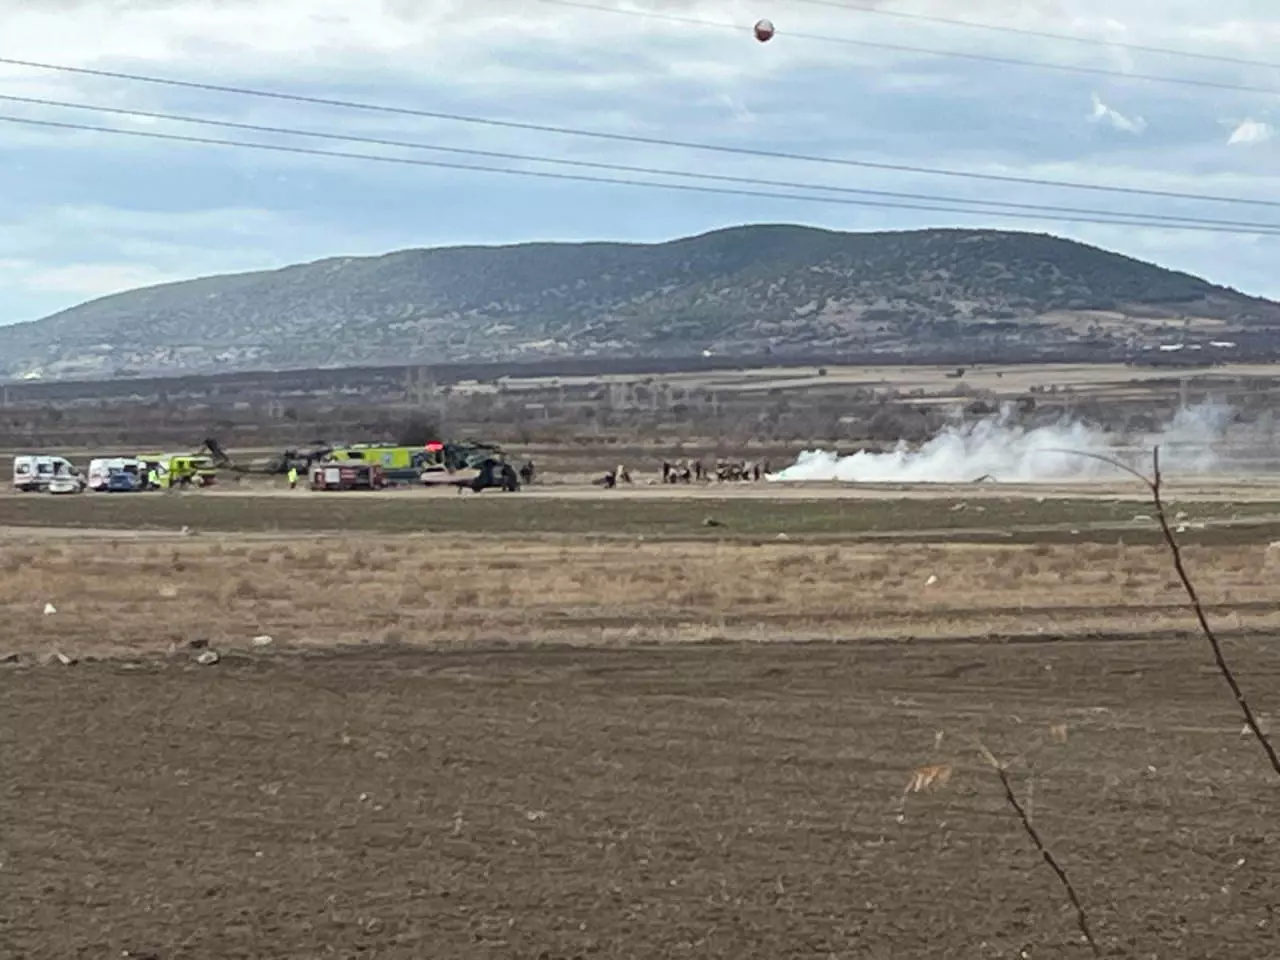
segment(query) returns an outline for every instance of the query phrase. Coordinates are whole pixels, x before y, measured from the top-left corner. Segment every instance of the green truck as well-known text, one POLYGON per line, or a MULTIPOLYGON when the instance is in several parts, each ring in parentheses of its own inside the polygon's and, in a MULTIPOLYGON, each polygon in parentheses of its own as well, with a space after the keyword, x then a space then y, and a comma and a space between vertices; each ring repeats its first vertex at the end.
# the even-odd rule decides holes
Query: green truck
POLYGON ((458 442, 433 442, 420 446, 409 446, 385 444, 356 444, 341 446, 330 451, 325 459, 338 462, 359 461, 379 464, 388 480, 418 482, 428 473, 451 474, 461 470, 475 470, 488 461, 503 460, 502 449, 496 445, 471 440, 458 442))
POLYGON ((155 472, 159 486, 163 489, 186 486, 211 486, 216 482, 217 472, 213 461, 209 456, 189 454, 145 453, 137 455, 136 459, 143 465, 144 476, 151 471, 155 472))

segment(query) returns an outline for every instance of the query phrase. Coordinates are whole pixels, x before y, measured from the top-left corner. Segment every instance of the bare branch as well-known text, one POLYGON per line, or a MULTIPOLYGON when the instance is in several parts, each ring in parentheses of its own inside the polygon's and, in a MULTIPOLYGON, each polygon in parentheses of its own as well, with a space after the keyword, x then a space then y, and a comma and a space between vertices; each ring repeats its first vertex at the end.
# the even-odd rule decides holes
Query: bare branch
POLYGON ((1153 477, 1149 483, 1156 515, 1165 541, 1170 551, 1176 573, 1183 586, 1202 632, 1210 644, 1217 667, 1230 689, 1249 729, 1264 751, 1274 772, 1280 777, 1280 758, 1270 740, 1261 727, 1250 704, 1226 659, 1220 642, 1209 623, 1197 590, 1185 567, 1179 544, 1169 524, 1161 494, 1161 477, 1159 461, 1159 446, 1153 448, 1153 477))
POLYGON ((1043 859, 1057 877, 1075 911, 1077 925, 1095 957, 1102 957, 1103 953, 1092 932, 1088 916, 1076 891, 1065 869, 1046 845, 1033 825, 1027 811, 1017 798, 1006 770, 985 746, 979 747, 988 763, 995 771, 1002 785, 1006 801, 1016 814, 1025 832, 1043 859))
POLYGON ((1176 573, 1187 595, 1201 631, 1209 643, 1218 669, 1228 685, 1243 716, 1246 726, 1261 746, 1274 772, 1280 777, 1280 756, 1262 729, 1250 704, 1227 661, 1220 642, 1209 623, 1197 591, 1185 567, 1179 544, 1169 523, 1162 496, 1162 475, 1160 469, 1159 445, 1153 447, 1153 471, 1151 477, 1145 476, 1137 470, 1110 456, 1083 451, 1063 449, 1053 452, 1070 453, 1110 464, 1142 481, 1150 491, 1153 505, 1163 538, 1170 552, 1176 573))
POLYGON ((1066 453, 1091 459, 1111 465, 1141 481, 1150 488, 1152 484, 1152 480, 1133 467, 1126 464, 1116 458, 1106 455, 1091 452, 1062 448, 1051 448, 1045 452, 1066 453))

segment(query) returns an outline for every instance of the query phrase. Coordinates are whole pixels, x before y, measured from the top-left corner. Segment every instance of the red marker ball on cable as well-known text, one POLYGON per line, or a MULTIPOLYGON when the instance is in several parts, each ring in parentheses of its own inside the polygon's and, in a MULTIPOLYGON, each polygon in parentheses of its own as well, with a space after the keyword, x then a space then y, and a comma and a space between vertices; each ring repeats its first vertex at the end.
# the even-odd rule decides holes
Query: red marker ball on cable
POLYGON ((754 26, 754 35, 759 42, 767 42, 774 36, 775 32, 774 24, 769 19, 760 19, 754 26))

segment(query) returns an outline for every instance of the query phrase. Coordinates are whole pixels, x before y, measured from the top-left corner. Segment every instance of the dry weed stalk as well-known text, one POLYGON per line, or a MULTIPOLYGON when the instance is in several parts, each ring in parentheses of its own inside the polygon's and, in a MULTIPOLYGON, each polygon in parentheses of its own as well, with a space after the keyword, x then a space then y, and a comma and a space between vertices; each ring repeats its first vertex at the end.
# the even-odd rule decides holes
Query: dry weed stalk
POLYGON ((941 764, 921 767, 915 770, 904 793, 918 793, 935 787, 940 788, 946 785, 949 781, 953 772, 951 764, 941 764))
POLYGON ((906 804, 909 794, 924 792, 945 787, 949 782, 953 773, 953 766, 949 762, 935 765, 923 766, 915 769, 904 789, 899 802, 898 823, 904 823, 906 816, 906 804))
POLYGON ((1077 925, 1095 957, 1102 957, 1103 953, 1093 934, 1086 911, 1065 869, 1043 841, 1034 826, 1027 810, 1019 801, 1014 791, 1006 769, 984 745, 978 746, 984 758, 996 773, 1002 785, 1006 801, 1016 814, 1025 832, 1046 863, 1058 878, 1075 912, 1077 925))
POLYGON ((1209 623, 1197 590, 1185 567, 1180 545, 1170 525, 1162 496, 1162 475, 1160 469, 1159 446, 1153 447, 1153 471, 1150 477, 1112 457, 1081 451, 1064 451, 1109 463, 1143 482, 1151 493, 1153 507, 1165 542, 1170 552, 1175 571, 1187 595, 1201 631, 1211 648, 1218 670, 1231 690, 1247 727, 1264 751, 1275 774, 1280 777, 1280 757, 1264 731, 1226 658, 1219 640, 1209 623))

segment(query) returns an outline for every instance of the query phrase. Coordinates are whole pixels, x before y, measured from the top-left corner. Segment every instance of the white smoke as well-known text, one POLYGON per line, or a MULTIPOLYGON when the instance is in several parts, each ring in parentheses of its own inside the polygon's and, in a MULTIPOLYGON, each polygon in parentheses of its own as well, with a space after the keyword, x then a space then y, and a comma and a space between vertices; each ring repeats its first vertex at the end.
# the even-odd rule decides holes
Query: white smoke
POLYGON ((813 450, 802 452, 794 464, 767 478, 772 481, 837 481, 871 483, 966 483, 982 478, 1009 483, 1040 483, 1111 479, 1124 475, 1117 467, 1095 458, 1107 456, 1149 474, 1152 447, 1160 444, 1162 468, 1182 473, 1213 473, 1222 463, 1217 447, 1233 414, 1226 405, 1210 402, 1180 409, 1171 421, 1156 433, 1125 438, 1077 420, 1066 419, 1030 428, 1017 423, 1011 406, 983 419, 950 425, 916 449, 901 441, 895 449, 881 453, 863 451, 843 457, 829 451, 813 450))

